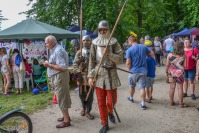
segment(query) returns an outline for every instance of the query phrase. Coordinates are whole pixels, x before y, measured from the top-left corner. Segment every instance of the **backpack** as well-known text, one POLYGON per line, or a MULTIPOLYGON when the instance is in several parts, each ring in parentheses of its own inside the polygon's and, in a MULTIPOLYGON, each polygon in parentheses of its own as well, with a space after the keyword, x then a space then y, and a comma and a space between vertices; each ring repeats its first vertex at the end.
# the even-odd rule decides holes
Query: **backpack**
POLYGON ((20 67, 20 63, 22 62, 22 58, 21 58, 20 54, 17 54, 15 58, 15 65, 19 67, 20 67))
POLYGON ((184 71, 179 69, 173 64, 171 64, 169 68, 170 71, 172 76, 175 77, 181 77, 182 76, 184 71))
POLYGON ((171 73, 171 75, 174 77, 178 77, 176 78, 183 76, 184 70, 183 66, 182 65, 183 60, 184 61, 182 57, 177 57, 179 58, 175 58, 171 63, 169 67, 169 69, 171 73))

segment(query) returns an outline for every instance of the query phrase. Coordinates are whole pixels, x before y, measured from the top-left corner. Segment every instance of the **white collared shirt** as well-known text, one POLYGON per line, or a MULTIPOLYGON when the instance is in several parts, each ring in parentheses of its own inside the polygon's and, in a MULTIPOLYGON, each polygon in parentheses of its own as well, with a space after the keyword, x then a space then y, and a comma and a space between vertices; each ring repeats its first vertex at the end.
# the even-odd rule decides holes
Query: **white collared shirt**
MULTIPOLYGON (((50 50, 50 54, 49 61, 48 61, 50 64, 57 65, 62 68, 67 69, 68 67, 68 54, 65 49, 58 44, 57 44, 50 50)), ((48 76, 49 77, 51 77, 56 74, 60 72, 60 71, 53 69, 49 67, 47 68, 48 76)))

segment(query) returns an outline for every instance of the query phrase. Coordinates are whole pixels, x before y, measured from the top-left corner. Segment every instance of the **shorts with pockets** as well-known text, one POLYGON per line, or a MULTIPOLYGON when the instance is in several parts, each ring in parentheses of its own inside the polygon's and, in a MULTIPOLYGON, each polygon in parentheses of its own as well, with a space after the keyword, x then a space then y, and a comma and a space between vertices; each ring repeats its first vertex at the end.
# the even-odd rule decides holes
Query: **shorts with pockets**
POLYGON ((146 88, 154 87, 153 86, 154 82, 154 78, 148 77, 146 77, 146 88))
POLYGON ((193 81, 195 79, 196 69, 194 68, 195 69, 185 70, 184 71, 184 79, 187 80, 187 79, 191 81, 193 81))
POLYGON ((135 74, 131 74, 128 76, 129 86, 130 84, 131 88, 135 88, 136 87, 136 83, 138 83, 139 90, 140 89, 145 89, 146 85, 146 73, 133 73, 135 74))
POLYGON ((58 102, 58 104, 61 110, 65 110, 69 108, 71 108, 71 101, 69 87, 70 87, 69 84, 69 73, 66 69, 66 71, 58 73, 59 74, 56 74, 49 78, 50 84, 54 87, 58 102))

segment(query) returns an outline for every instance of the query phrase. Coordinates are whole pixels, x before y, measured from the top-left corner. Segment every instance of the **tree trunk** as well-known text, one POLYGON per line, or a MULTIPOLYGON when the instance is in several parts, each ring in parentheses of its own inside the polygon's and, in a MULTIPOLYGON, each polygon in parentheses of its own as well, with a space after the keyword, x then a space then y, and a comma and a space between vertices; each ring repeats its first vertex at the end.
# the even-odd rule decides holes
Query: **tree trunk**
POLYGON ((138 27, 141 28, 142 28, 142 13, 141 8, 142 10, 142 4, 140 0, 138 0, 137 3, 137 7, 138 7, 137 11, 138 23, 138 27))

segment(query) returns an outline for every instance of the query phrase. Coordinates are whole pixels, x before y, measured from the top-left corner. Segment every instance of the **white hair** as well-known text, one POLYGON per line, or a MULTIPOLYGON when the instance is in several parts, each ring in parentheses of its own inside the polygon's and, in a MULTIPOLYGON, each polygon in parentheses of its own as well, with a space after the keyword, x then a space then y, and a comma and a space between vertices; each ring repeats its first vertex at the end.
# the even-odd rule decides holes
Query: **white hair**
POLYGON ((150 38, 149 34, 148 36, 147 34, 145 37, 145 40, 149 40, 150 38))
POLYGON ((54 42, 52 43, 57 44, 57 40, 56 39, 53 35, 48 35, 50 36, 47 36, 45 40, 48 42, 54 42))

